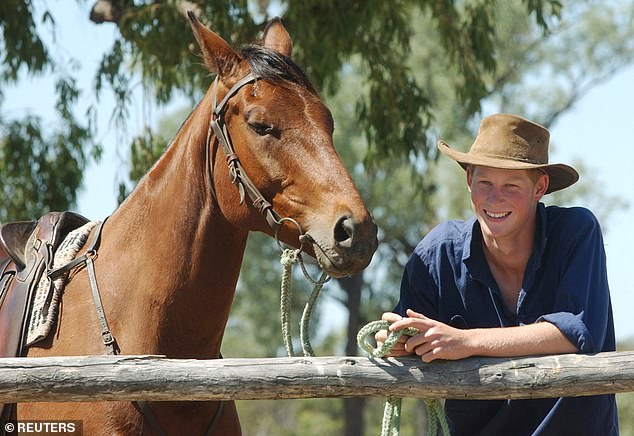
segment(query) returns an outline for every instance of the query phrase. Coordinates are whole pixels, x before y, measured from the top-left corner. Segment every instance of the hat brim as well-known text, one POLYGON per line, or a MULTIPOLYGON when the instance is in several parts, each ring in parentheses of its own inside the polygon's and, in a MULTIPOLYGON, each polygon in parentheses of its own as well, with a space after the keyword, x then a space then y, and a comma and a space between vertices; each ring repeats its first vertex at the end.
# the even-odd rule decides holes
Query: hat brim
POLYGON ((567 188, 578 181, 579 175, 575 169, 568 165, 559 163, 555 164, 538 164, 527 162, 492 156, 474 155, 468 153, 464 153, 451 148, 444 140, 438 140, 437 147, 441 152, 457 162, 465 169, 470 165, 474 165, 505 169, 539 169, 547 173, 550 179, 548 188, 544 194, 547 194, 567 188))

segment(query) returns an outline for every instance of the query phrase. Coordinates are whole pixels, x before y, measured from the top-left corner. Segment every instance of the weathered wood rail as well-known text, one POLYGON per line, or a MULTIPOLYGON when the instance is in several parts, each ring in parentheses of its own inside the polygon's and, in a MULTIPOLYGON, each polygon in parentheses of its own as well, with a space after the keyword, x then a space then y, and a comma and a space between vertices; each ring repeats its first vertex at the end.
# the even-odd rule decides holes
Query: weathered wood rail
POLYGON ((0 358, 0 403, 19 402, 59 401, 146 400, 158 401, 170 400, 260 399, 395 396, 401 397, 490 399, 577 396, 634 391, 634 352, 614 352, 591 355, 567 355, 515 358, 474 358, 452 362, 443 361, 426 364, 415 358, 377 359, 353 357, 279 358, 255 359, 193 360, 168 359, 160 356, 100 356, 37 358, 0 358))

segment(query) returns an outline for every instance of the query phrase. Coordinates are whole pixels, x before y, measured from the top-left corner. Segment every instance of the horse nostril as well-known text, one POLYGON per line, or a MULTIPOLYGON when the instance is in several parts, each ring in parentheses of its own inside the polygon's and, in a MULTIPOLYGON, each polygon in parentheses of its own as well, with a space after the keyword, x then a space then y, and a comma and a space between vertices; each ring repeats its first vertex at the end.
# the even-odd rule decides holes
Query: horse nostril
POLYGON ((351 248, 354 232, 354 223, 351 217, 345 216, 340 218, 335 226, 334 232, 334 236, 335 240, 337 246, 347 248, 351 248))

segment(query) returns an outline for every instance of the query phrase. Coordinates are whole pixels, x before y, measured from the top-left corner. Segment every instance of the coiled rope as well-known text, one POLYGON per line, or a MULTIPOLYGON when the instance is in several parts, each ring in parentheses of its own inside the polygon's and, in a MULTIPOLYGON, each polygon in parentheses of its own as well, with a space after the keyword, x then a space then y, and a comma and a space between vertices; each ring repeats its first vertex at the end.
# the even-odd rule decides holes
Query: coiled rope
MULTIPOLYGON (((360 348, 364 350, 372 357, 383 357, 389 353, 397 342, 400 336, 404 334, 412 337, 420 332, 415 328, 408 328, 392 332, 388 336, 385 342, 379 347, 375 348, 367 340, 367 338, 382 330, 389 330, 389 325, 388 321, 373 321, 361 328, 357 336, 357 342, 360 348)), ((427 434, 430 436, 436 436, 440 427, 443 436, 449 436, 450 434, 443 408, 441 400, 423 400, 427 410, 427 434)), ((399 436, 401 408, 402 399, 397 397, 388 397, 385 404, 384 411, 381 436, 399 436)))

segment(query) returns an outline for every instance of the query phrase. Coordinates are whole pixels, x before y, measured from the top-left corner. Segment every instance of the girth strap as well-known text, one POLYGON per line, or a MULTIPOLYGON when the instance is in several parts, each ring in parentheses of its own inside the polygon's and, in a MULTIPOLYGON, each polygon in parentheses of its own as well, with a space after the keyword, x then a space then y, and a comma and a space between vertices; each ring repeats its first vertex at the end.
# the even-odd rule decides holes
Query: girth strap
POLYGON ((153 411, 150 407, 148 402, 144 401, 133 401, 132 404, 143 417, 146 418, 156 436, 164 436, 166 435, 156 417, 153 411))
MULTIPOLYGON (((132 401, 134 407, 147 419, 149 424, 156 436, 165 436, 166 434, 163 430, 154 412, 147 401, 132 401)), ((224 409, 224 401, 220 401, 215 414, 212 420, 209 424, 203 436, 210 436, 215 428, 224 409)))

